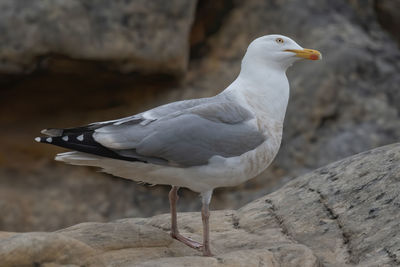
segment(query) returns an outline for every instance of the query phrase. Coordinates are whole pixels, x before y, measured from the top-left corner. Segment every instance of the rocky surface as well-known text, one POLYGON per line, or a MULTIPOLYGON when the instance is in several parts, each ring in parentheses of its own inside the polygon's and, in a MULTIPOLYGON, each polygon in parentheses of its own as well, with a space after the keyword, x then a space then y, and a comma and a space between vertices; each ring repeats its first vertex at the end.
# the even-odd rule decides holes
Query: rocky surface
POLYGON ((180 0, 166 1, 159 0, 97 1, 85 1, 71 0, 55 1, 1 0, 0 5, 0 31, 2 38, 0 45, 0 72, 7 73, 24 73, 47 67, 46 57, 53 55, 81 60, 92 60, 100 62, 106 67, 124 72, 133 71, 180 74, 186 70, 189 52, 188 39, 196 5, 196 0, 184 1, 180 0))
MULTIPOLYGON (((46 57, 48 69, 24 76, 0 76, 0 114, 7 114, 0 117, 0 207, 10 215, 0 217, 0 229, 11 231, 52 230, 63 228, 82 221, 106 221, 127 216, 148 216, 168 211, 166 199, 168 188, 147 188, 128 181, 117 179, 83 168, 52 163, 52 158, 62 149, 36 144, 32 140, 42 128, 72 126, 124 116, 175 100, 215 95, 232 81, 238 73, 241 59, 249 42, 258 36, 270 33, 281 33, 292 37, 303 46, 320 50, 323 54, 323 62, 301 62, 292 67, 288 73, 291 84, 291 96, 284 129, 284 138, 280 153, 271 167, 256 179, 239 187, 216 190, 211 206, 215 209, 235 209, 269 192, 295 177, 347 156, 376 147, 398 141, 400 137, 400 75, 400 52, 392 29, 397 28, 392 20, 381 21, 396 13, 394 6, 398 1, 325 0, 287 1, 260 0, 232 1, 213 1, 201 0, 198 4, 194 23, 187 46, 191 45, 191 56, 188 69, 178 80, 154 73, 150 76, 112 72, 95 62, 56 57, 46 57), (57 214, 68 214, 68 221, 57 214), (153 207, 147 207, 150 200, 153 207)), ((182 191, 188 201, 181 203, 180 211, 198 211, 200 203, 196 194, 182 191)), ((174 32, 172 40, 182 33, 174 32)), ((153 51, 157 57, 161 51, 153 51)))
MULTIPOLYGON (((201 252, 189 248, 169 236, 169 213, 149 218, 124 219, 106 223, 83 223, 54 232, 42 232, 22 233, 0 232, 0 266, 185 266, 363 266, 398 266, 400 262, 400 211, 400 144, 393 144, 347 158, 295 179, 279 190, 254 201, 237 210, 220 210, 211 212, 211 243, 215 256, 210 258, 200 256, 201 252)), ((182 232, 195 239, 201 239, 201 221, 199 212, 180 213, 178 217, 182 232)))
POLYGON ((399 14, 400 6, 400 1, 398 0, 376 0, 375 3, 375 9, 377 13, 380 24, 397 39, 397 41, 400 45, 400 34, 398 30, 400 26, 400 18, 399 14))

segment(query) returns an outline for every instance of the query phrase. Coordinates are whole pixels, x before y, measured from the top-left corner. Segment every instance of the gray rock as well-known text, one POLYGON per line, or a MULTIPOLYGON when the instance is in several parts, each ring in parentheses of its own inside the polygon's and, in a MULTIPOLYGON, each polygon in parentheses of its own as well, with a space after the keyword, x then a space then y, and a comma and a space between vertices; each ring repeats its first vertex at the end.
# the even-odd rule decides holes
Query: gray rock
MULTIPOLYGON (((302 62, 292 67, 288 73, 291 84, 291 97, 287 114, 282 147, 274 163, 261 175, 250 182, 234 188, 217 189, 211 204, 214 209, 235 209, 278 188, 293 178, 329 163, 366 150, 400 140, 400 75, 400 51, 395 41, 381 26, 375 3, 382 1, 337 0, 275 1, 254 0, 238 1, 223 0, 227 9, 218 7, 219 12, 199 12, 194 25, 201 36, 191 39, 201 57, 192 58, 188 72, 179 83, 158 76, 135 78, 130 75, 119 75, 80 61, 75 64, 58 59, 56 65, 47 60, 50 69, 62 69, 61 73, 38 73, 13 80, 3 86, 7 90, 0 90, 0 114, 8 114, 0 117, 0 206, 9 216, 0 216, 0 229, 11 231, 54 230, 84 221, 106 221, 128 216, 150 216, 168 211, 166 196, 168 188, 149 188, 106 176, 87 169, 51 163, 54 156, 60 149, 34 144, 32 140, 44 126, 65 127, 111 119, 142 111, 158 105, 177 100, 214 95, 230 83, 238 73, 241 59, 249 42, 258 36, 271 33, 281 33, 292 37, 303 46, 321 50, 324 59, 320 62, 302 62)), ((179 211, 198 211, 200 203, 196 195, 183 190, 179 211)))
MULTIPOLYGON (((124 219, 108 223, 83 223, 51 233, 22 233, 0 232, 0 266, 26 266, 42 264, 52 266, 64 265, 97 266, 277 266, 398 266, 400 262, 400 211, 400 144, 394 144, 359 154, 334 163, 298 178, 289 183, 279 190, 254 201, 237 210, 227 210, 213 211, 210 218, 211 234, 211 245, 215 253, 215 257, 202 257, 200 252, 189 248, 169 236, 170 220, 169 213, 145 219, 124 219)), ((199 212, 195 213, 182 213, 178 215, 182 233, 196 239, 201 239, 202 225, 199 212)))
POLYGON ((329 165, 299 178, 266 197, 265 201, 270 204, 276 216, 281 219, 281 224, 294 239, 312 249, 324 265, 333 265, 338 266, 342 263, 361 266, 398 266, 400 262, 400 226, 398 222, 400 218, 399 207, 400 175, 400 144, 394 144, 365 152, 329 165), (301 202, 299 207, 295 202, 301 202))
POLYGON ((400 28, 400 18, 399 14, 400 6, 400 1, 398 0, 378 0, 380 1, 375 1, 375 9, 377 13, 378 19, 381 24, 387 31, 391 33, 398 42, 400 45, 400 34, 398 29, 400 28))
POLYGON ((89 60, 102 62, 105 67, 123 72, 129 72, 136 71, 158 73, 181 74, 186 70, 188 61, 188 38, 196 4, 195 0, 186 1, 178 0, 169 1, 155 0, 139 0, 117 1, 95 0, 86 1, 70 0, 52 1, 0 0, 0 33, 2 40, 0 44, 0 73, 24 73, 34 71, 39 67, 46 68, 46 57, 54 55, 81 60, 89 60))

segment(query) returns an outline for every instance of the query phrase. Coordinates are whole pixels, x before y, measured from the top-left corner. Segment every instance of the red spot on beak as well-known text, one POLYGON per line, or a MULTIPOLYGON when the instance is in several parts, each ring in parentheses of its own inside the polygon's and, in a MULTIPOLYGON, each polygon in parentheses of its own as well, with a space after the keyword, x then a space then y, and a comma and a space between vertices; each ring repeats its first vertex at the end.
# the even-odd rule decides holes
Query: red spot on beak
POLYGON ((311 54, 310 57, 311 60, 318 60, 319 58, 319 56, 315 54, 311 54))

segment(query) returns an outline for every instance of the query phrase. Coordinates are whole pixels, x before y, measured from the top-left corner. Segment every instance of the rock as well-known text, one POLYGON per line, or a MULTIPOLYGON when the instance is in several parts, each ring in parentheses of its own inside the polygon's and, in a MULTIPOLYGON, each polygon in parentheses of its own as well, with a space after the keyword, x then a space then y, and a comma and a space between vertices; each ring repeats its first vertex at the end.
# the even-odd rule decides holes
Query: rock
MULTIPOLYGON (((216 226, 214 235, 221 240, 214 243, 218 254, 217 258, 203 258, 200 252, 191 249, 171 238, 168 232, 169 215, 163 215, 149 219, 126 219, 109 223, 84 223, 52 233, 32 233, 14 234, 10 233, 4 237, 0 236, 0 252, 1 266, 19 266, 48 263, 64 265, 73 264, 88 266, 157 266, 161 264, 167 266, 183 266, 192 262, 196 267, 207 262, 213 266, 230 266, 234 263, 249 266, 256 266, 260 263, 269 264, 280 264, 298 266, 316 266, 317 260, 310 250, 302 245, 294 243, 279 230, 279 226, 265 214, 265 219, 269 219, 270 228, 263 234, 268 234, 269 238, 238 228, 235 224, 235 217, 240 215, 235 211, 218 211, 213 214, 212 224, 216 226), (273 243, 278 241, 278 245, 273 243)), ((181 214, 180 221, 187 226, 184 231, 193 237, 200 238, 201 234, 201 220, 198 213, 181 214)))
POLYGON ((397 266, 400 262, 400 226, 398 222, 400 218, 398 197, 400 189, 400 143, 365 152, 329 165, 296 179, 280 190, 271 194, 265 198, 275 212, 290 236, 300 243, 305 245, 314 251, 324 265, 343 263, 361 266, 397 266), (301 202, 299 207, 295 202, 301 202))
POLYGON ((375 1, 375 9, 377 13, 378 19, 382 26, 396 38, 398 43, 400 44, 400 34, 398 30, 400 26, 400 18, 398 14, 398 10, 400 9, 400 1, 398 0, 378 0, 380 1, 375 1))
MULTIPOLYGON (((321 50, 323 54, 322 62, 302 62, 293 66, 288 73, 291 86, 291 96, 286 117, 282 147, 273 164, 262 175, 236 188, 223 188, 216 190, 211 204, 214 209, 235 209, 278 188, 293 178, 329 163, 360 152, 398 141, 400 137, 400 75, 400 52, 395 40, 382 28, 376 8, 378 1, 340 0, 335 1, 297 0, 264 1, 260 0, 237 1, 229 0, 220 1, 202 0, 199 4, 191 37, 192 49, 188 72, 179 81, 163 76, 122 75, 86 61, 73 64, 65 59, 47 60, 51 72, 38 72, 25 76, 8 76, 0 91, 0 115, 1 130, 0 135, 0 207, 11 215, 0 218, 0 229, 10 231, 48 231, 62 228, 84 221, 107 221, 129 216, 150 216, 168 211, 167 187, 149 188, 74 166, 64 166, 53 162, 53 157, 61 149, 33 143, 32 139, 45 127, 68 127, 130 115, 171 101, 214 95, 218 93, 234 79, 239 70, 240 62, 248 43, 258 36, 271 33, 281 33, 292 37, 302 46, 321 50), (152 208, 147 208, 150 200, 152 208)), ((182 211, 199 210, 200 203, 196 194, 182 190, 183 200, 178 208, 182 211)))
POLYGON ((188 61, 188 38, 191 25, 194 18, 195 0, 186 1, 176 0, 166 2, 161 0, 95 1, 81 1, 73 0, 53 1, 1 0, 0 5, 0 31, 2 38, 0 46, 0 73, 27 73, 42 68, 46 69, 49 63, 45 60, 47 56, 56 55, 57 57, 96 61, 108 68, 125 72, 139 71, 144 72, 158 73, 181 74, 186 70, 188 61))
MULTIPOLYGON (((356 155, 334 163, 293 180, 279 190, 254 201, 237 210, 226 210, 212 211, 210 223, 211 229, 211 243, 215 257, 202 257, 200 252, 189 248, 169 236, 170 220, 169 213, 149 218, 123 219, 107 223, 83 223, 54 232, 14 233, 0 231, 0 266, 29 266, 33 265, 54 266, 226 266, 398 266, 400 262, 400 224, 399 201, 400 185, 400 144, 394 144, 356 155)), ((179 213, 178 218, 182 233, 195 239, 200 239, 202 225, 199 212, 179 213)))
POLYGON ((128 217, 152 216, 169 211, 165 204, 169 192, 162 187, 154 187, 139 185, 130 181, 109 177, 90 169, 78 168, 71 172, 68 166, 61 167, 68 174, 65 179, 59 179, 55 166, 51 167, 46 164, 41 164, 30 173, 0 172, 0 209, 2 213, 8 215, 0 217, 0 230, 9 229, 20 232, 33 231, 52 231, 79 223, 83 221, 105 221, 128 217), (151 198, 151 210, 148 206, 149 202, 144 200, 151 198), (42 169, 54 171, 52 172, 42 171, 42 169), (109 197, 116 200, 111 202, 109 197), (156 214, 153 210, 159 210, 156 214), (38 175, 42 179, 37 179, 38 175))

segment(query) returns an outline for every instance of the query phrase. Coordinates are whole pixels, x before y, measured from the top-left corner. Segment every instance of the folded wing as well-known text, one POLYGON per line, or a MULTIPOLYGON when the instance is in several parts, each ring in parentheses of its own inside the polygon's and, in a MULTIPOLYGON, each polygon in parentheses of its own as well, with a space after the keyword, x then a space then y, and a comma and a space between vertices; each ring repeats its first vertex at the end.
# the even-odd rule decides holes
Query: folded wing
POLYGON ((117 159, 173 166, 186 167, 205 165, 213 156, 230 157, 235 157, 254 149, 267 139, 251 121, 254 119, 253 114, 243 107, 233 102, 210 102, 204 101, 185 109, 177 109, 163 116, 158 114, 158 118, 145 118, 145 113, 119 120, 93 124, 83 127, 68 129, 55 129, 47 130, 51 138, 41 138, 41 142, 49 143, 79 151, 117 159))
POLYGON ((138 124, 134 125, 111 125, 95 130, 94 139, 104 146, 109 148, 126 157, 135 157, 139 156, 145 159, 155 158, 165 160, 168 165, 175 165, 187 167, 207 164, 208 160, 213 156, 232 157, 240 155, 254 149, 266 139, 260 131, 249 122, 253 119, 252 114, 244 108, 232 102, 216 102, 199 105, 183 111, 176 112, 145 125, 138 124))

